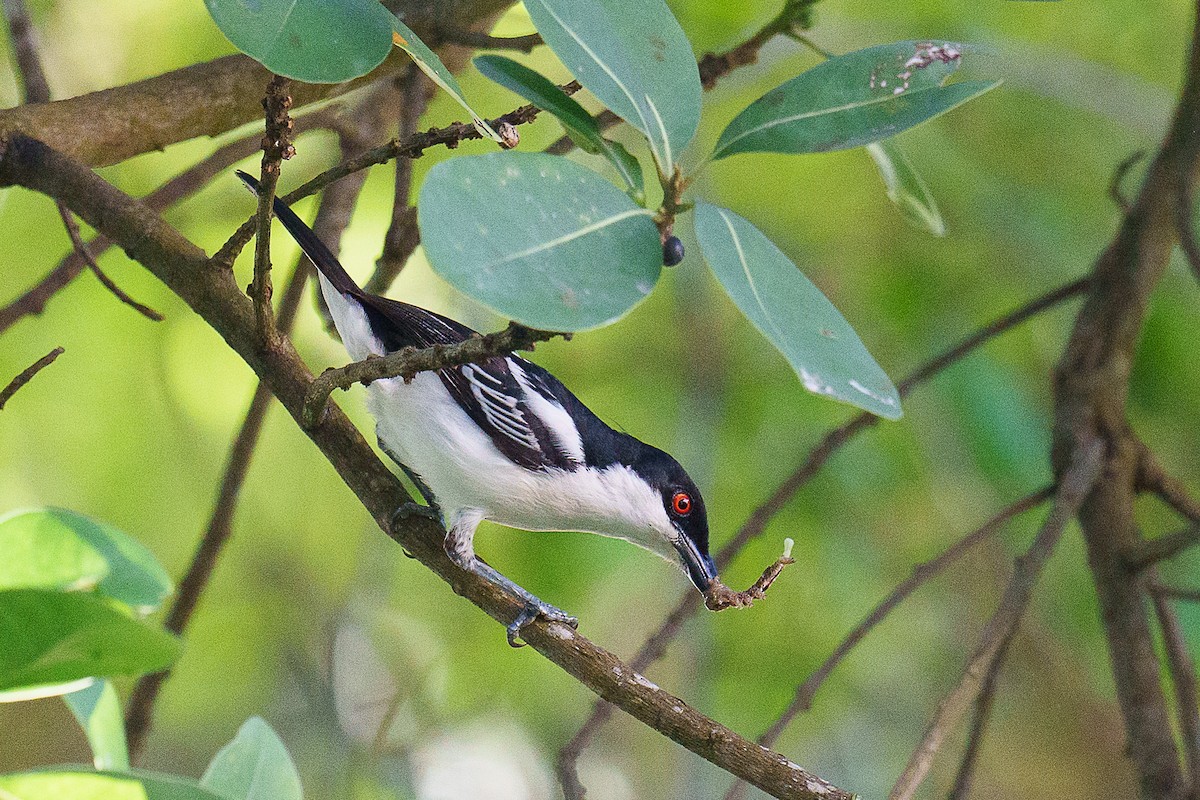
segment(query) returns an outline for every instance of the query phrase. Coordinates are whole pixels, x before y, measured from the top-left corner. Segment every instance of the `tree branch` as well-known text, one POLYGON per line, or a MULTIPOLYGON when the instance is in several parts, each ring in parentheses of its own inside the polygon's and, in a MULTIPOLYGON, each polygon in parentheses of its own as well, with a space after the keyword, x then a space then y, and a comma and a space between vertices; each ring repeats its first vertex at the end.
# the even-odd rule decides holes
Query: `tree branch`
POLYGON ((1183 483, 1166 471, 1153 452, 1142 443, 1136 478, 1138 491, 1153 491, 1161 500, 1187 520, 1200 523, 1200 503, 1193 498, 1183 483))
POLYGON ((374 380, 401 377, 407 382, 420 372, 435 370, 479 362, 498 355, 506 355, 518 350, 532 350, 537 342, 546 341, 559 336, 570 339, 572 334, 535 330, 511 321, 505 330, 483 335, 477 335, 457 344, 432 346, 420 349, 408 347, 381 357, 372 357, 337 368, 328 369, 312 381, 306 394, 302 423, 306 426, 316 425, 333 389, 347 389, 357 383, 368 384, 374 380))
POLYGON ((270 244, 271 224, 273 217, 273 204, 282 161, 291 158, 295 152, 292 142, 293 124, 288 111, 292 102, 290 94, 291 80, 275 74, 268 83, 262 104, 265 112, 265 132, 262 142, 262 155, 255 227, 256 244, 254 258, 254 277, 249 293, 253 300, 260 339, 267 347, 276 334, 272 303, 270 244))
POLYGON ((1027 552, 1017 560, 1013 575, 993 615, 986 625, 957 685, 940 704, 929 724, 922 739, 890 793, 889 800, 911 800, 924 779, 945 737, 956 725, 980 691, 983 680, 994 662, 1001 657, 1018 627, 1045 564, 1051 555, 1067 524, 1076 514, 1100 476, 1105 450, 1103 442, 1094 437, 1079 441, 1068 468, 1062 474, 1049 515, 1027 552))
POLYGON ((438 42, 478 49, 501 50, 515 50, 528 54, 543 43, 542 37, 537 33, 513 37, 497 37, 476 31, 464 30, 457 28, 439 28, 436 34, 436 38, 438 42))
MULTIPOLYGON (((753 512, 734 537, 716 555, 716 564, 723 570, 748 542, 762 534, 770 520, 816 475, 832 455, 861 432, 875 426, 879 418, 865 411, 840 427, 832 430, 814 447, 796 470, 753 512)), ((1084 291, 1088 283, 1082 278, 1050 291, 987 325, 921 366, 898 384, 898 391, 902 397, 987 342, 1036 315, 1084 291)), ((662 656, 687 619, 701 607, 695 593, 687 592, 656 631, 647 638, 631 663, 639 670, 644 670, 662 656)), ((560 753, 557 763, 560 780, 564 787, 580 785, 573 764, 598 730, 611 715, 611 710, 599 701, 575 735, 560 753)))
POLYGON ((1149 589, 1162 634, 1170 673, 1176 696, 1176 705, 1180 731, 1191 787, 1191 798, 1195 797, 1200 785, 1200 692, 1197 685, 1196 666, 1190 652, 1179 620, 1168 602, 1169 593, 1162 591, 1156 580, 1152 579, 1149 589))
POLYGON ((1129 570, 1134 573, 1139 572, 1156 563, 1173 558, 1189 548, 1200 542, 1200 522, 1185 529, 1150 540, 1140 541, 1131 546, 1125 556, 1125 561, 1129 570))
POLYGON ((965 749, 948 800, 967 800, 974 780, 974 773, 988 724, 990 720, 996 692, 999 673, 1006 660, 1011 641, 1009 638, 991 662, 975 703, 975 713, 965 749))
MULTIPOLYGON (((113 239, 200 314, 255 371, 294 418, 300 420, 310 375, 286 337, 272 348, 259 347, 251 302, 237 288, 230 271, 214 267, 201 251, 153 213, 81 165, 39 142, 15 136, 0 151, 0 186, 20 185, 65 201, 74 213, 113 239)), ((532 647, 603 698, 702 757, 778 797, 850 799, 849 794, 826 783, 780 755, 757 746, 700 713, 622 664, 617 658, 565 625, 538 620, 525 627, 521 637, 532 647)), ((520 613, 522 602, 491 583, 454 565, 444 553, 441 526, 415 515, 392 526, 393 511, 410 498, 344 414, 332 407, 319 424, 305 431, 387 534, 465 597, 505 625, 520 613)))
POLYGON ((163 315, 151 308, 135 300, 122 290, 100 267, 90 251, 87 243, 83 241, 80 229, 69 209, 59 201, 56 206, 73 247, 74 254, 85 263, 105 288, 119 300, 150 320, 157 322, 164 319, 163 315))
POLYGON ((39 372, 55 361, 65 350, 61 346, 55 348, 19 374, 8 383, 0 392, 0 411, 14 394, 24 386, 39 372))

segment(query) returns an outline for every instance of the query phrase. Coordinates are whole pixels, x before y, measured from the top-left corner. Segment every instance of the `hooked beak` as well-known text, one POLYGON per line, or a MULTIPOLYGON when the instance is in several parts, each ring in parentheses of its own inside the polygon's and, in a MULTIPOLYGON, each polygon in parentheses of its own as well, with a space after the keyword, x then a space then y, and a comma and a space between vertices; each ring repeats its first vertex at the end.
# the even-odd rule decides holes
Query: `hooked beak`
POLYGON ((681 535, 680 540, 676 547, 681 559, 682 564, 691 580, 701 593, 706 593, 711 583, 717 579, 717 571, 713 559, 707 554, 700 553, 694 542, 687 535, 681 535))

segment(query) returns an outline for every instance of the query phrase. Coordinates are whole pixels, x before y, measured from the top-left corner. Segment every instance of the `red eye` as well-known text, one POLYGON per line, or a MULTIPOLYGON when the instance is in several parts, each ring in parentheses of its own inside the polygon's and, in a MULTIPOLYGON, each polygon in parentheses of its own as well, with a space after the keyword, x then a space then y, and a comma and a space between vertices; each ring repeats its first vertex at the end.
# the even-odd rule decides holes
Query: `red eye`
POLYGON ((680 516, 685 516, 689 514, 692 508, 692 501, 689 495, 684 492, 678 492, 673 496, 672 503, 673 510, 680 516))

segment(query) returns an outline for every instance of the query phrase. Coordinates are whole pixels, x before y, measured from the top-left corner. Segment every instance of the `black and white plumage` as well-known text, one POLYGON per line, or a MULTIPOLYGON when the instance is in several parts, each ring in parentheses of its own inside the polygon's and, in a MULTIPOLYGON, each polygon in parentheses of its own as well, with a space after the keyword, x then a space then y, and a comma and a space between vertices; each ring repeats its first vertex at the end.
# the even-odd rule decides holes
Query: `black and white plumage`
MULTIPOLYGON (((530 531, 582 531, 626 539, 678 564, 702 592, 718 577, 708 550, 708 525, 703 499, 691 478, 671 456, 605 424, 545 369, 513 354, 455 368, 420 373, 406 384, 402 378, 375 380, 368 386, 368 406, 376 421, 379 444, 416 483, 429 503, 439 508, 447 530, 446 551, 456 563, 518 594, 527 608, 508 630, 512 642, 524 623, 539 615, 574 624, 574 620, 511 582, 473 555, 473 534, 483 519, 530 531)), ((344 345, 355 361, 401 349, 460 342, 475 333, 465 325, 415 306, 363 292, 309 227, 276 198, 274 212, 317 268, 321 289, 344 345)), ((257 181, 241 171, 237 175, 257 192, 257 181)))

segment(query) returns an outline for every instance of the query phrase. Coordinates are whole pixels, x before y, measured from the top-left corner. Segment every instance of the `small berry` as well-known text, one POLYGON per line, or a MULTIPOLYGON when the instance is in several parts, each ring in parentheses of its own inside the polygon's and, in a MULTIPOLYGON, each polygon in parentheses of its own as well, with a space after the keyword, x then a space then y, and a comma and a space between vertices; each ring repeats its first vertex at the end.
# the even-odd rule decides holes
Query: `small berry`
POLYGON ((678 265, 683 259, 685 254, 683 244, 679 238, 675 236, 669 236, 663 244, 663 262, 665 266, 670 267, 678 265))

